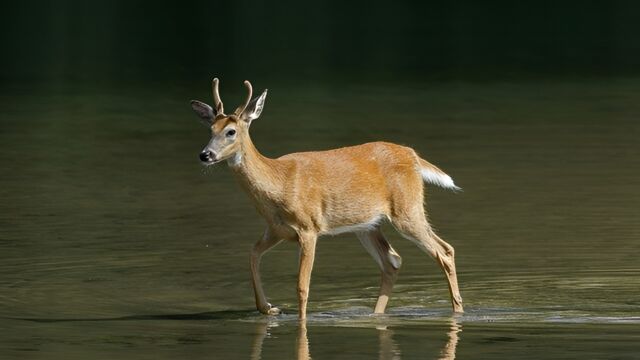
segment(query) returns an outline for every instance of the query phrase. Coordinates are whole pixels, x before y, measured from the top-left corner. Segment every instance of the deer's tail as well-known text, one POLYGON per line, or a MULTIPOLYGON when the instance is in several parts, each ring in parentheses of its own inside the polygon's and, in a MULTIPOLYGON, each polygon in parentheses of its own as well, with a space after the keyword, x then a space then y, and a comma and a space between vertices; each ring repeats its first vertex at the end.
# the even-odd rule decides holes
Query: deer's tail
POLYGON ((418 169, 424 181, 444 188, 456 191, 461 191, 462 189, 460 187, 456 186, 452 178, 444 172, 434 165, 423 159, 418 156, 418 169))

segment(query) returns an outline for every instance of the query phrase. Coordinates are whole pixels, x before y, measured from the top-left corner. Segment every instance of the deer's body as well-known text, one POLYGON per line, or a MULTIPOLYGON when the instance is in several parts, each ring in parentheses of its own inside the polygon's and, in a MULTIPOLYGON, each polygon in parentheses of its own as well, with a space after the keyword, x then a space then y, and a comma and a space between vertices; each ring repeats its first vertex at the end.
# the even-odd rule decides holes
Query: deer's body
POLYGON ((325 151, 292 153, 273 160, 262 156, 252 143, 248 131, 249 124, 261 114, 266 92, 251 102, 251 86, 246 82, 250 92, 245 105, 229 116, 225 115, 217 91, 217 78, 214 83, 214 95, 216 110, 200 102, 191 102, 194 109, 211 127, 213 138, 201 155, 201 160, 210 165, 226 159, 239 181, 254 203, 259 213, 266 219, 268 226, 262 238, 255 244, 251 257, 251 267, 257 308, 263 313, 276 314, 280 311, 268 303, 263 291, 259 274, 259 264, 262 254, 283 240, 297 241, 300 247, 300 267, 298 287, 300 317, 305 318, 310 279, 318 236, 350 232, 356 233, 362 244, 378 264, 382 273, 381 291, 375 309, 375 313, 383 313, 402 260, 380 232, 380 223, 388 221, 402 234, 438 261, 447 278, 454 311, 462 312, 462 302, 458 289, 453 248, 434 234, 427 221, 423 207, 424 180, 445 187, 457 189, 450 177, 433 165, 418 156, 413 149, 391 143, 377 142, 325 151))
POLYGON ((275 159, 267 159, 257 153, 243 156, 243 163, 232 166, 240 181, 260 213, 281 236, 294 235, 298 231, 312 230, 321 235, 368 230, 380 224, 383 220, 393 218, 418 200, 421 208, 423 196, 423 179, 420 173, 420 159, 412 149, 391 143, 376 142, 326 151, 294 153, 275 159), (271 174, 264 177, 266 171, 271 174))

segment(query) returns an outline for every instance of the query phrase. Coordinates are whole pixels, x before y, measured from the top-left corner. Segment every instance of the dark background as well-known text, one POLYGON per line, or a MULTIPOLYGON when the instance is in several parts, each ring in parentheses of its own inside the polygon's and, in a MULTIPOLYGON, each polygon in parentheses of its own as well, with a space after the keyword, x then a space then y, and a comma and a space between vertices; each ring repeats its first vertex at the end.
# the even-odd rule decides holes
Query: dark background
POLYGON ((631 1, 397 1, 285 1, 198 1, 182 2, 120 1, 13 1, 0 4, 0 34, 1 38, 0 77, 3 83, 79 81, 122 84, 131 82, 164 83, 200 81, 219 74, 234 81, 246 78, 254 80, 330 81, 461 80, 493 80, 548 77, 623 76, 637 73, 640 56, 640 3, 631 1))

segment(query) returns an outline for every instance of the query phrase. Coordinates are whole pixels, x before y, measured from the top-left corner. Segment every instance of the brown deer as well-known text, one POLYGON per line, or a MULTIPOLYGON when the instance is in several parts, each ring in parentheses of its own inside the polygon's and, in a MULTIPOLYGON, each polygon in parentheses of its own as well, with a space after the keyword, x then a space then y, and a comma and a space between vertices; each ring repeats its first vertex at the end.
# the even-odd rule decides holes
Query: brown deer
POLYGON ((462 299, 459 292, 454 257, 454 248, 436 235, 428 223, 423 202, 423 181, 458 191, 450 176, 417 155, 413 149, 392 143, 376 142, 331 150, 294 153, 274 159, 265 157, 256 149, 249 135, 250 124, 262 114, 268 90, 252 100, 252 87, 249 81, 244 82, 248 92, 245 102, 230 115, 225 114, 219 91, 219 82, 216 77, 213 81, 214 107, 193 99, 191 106, 205 125, 211 129, 212 137, 199 156, 202 163, 207 166, 226 161, 268 225, 261 239, 252 248, 250 265, 257 309, 264 314, 276 315, 281 311, 268 302, 261 283, 259 268, 261 256, 283 240, 296 241, 300 248, 298 282, 299 318, 305 320, 310 281, 318 236, 353 232, 381 269, 381 286, 374 313, 384 312, 401 264, 401 257, 391 246, 381 231, 380 224, 387 220, 398 232, 436 260, 446 276, 454 312, 463 312, 462 299))

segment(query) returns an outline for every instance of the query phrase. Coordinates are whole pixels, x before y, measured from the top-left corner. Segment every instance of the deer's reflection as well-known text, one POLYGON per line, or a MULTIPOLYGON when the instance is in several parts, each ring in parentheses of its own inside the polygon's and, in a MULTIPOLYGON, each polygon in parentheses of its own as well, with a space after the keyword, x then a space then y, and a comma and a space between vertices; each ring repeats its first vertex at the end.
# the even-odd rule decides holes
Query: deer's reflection
POLYGON ((462 330, 462 325, 458 323, 456 319, 452 318, 449 323, 449 328, 447 332, 448 337, 447 342, 444 347, 441 353, 440 359, 445 360, 451 360, 455 359, 456 354, 456 350, 459 340, 459 334, 462 330))
POLYGON ((378 330, 379 340, 379 359, 384 360, 397 360, 401 359, 401 353, 397 344, 393 339, 393 331, 386 326, 379 326, 375 328, 378 330))
MULTIPOLYGON (((375 327, 378 331, 379 353, 379 360, 397 360, 401 359, 401 351, 397 343, 393 338, 393 330, 389 329, 388 326, 381 325, 375 327)), ((447 333, 447 341, 440 353, 439 359, 446 360, 455 360, 456 350, 459 340, 459 334, 462 330, 462 327, 454 317, 449 322, 447 333)), ((268 320, 257 324, 256 331, 251 354, 251 360, 258 360, 262 358, 262 350, 265 339, 270 335, 271 329, 279 326, 278 322, 273 320, 268 320)), ((300 320, 297 325, 298 327, 296 343, 297 360, 307 360, 311 359, 309 341, 307 333, 307 324, 306 320, 300 320)))

